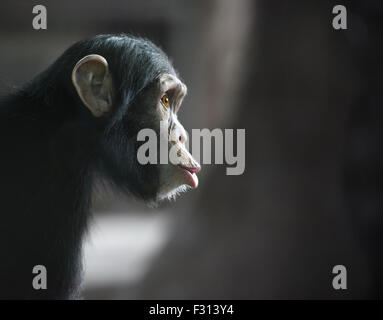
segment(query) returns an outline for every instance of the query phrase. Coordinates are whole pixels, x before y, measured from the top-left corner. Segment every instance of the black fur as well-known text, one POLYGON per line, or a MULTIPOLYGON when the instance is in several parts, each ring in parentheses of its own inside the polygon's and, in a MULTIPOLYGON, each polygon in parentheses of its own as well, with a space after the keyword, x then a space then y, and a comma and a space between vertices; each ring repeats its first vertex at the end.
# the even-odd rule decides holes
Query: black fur
POLYGON ((77 296, 81 274, 81 247, 83 235, 86 231, 93 183, 98 176, 111 180, 115 185, 147 201, 155 200, 158 189, 158 170, 156 166, 139 166, 136 159, 137 140, 136 135, 139 129, 146 127, 156 127, 154 119, 150 119, 150 108, 154 108, 155 79, 163 72, 176 74, 165 54, 149 41, 124 35, 102 35, 74 44, 51 66, 20 90, 2 99, 0 113, 0 189, 1 200, 0 247, 1 251, 0 272, 0 298, 44 298, 63 299, 77 296), (96 119, 81 102, 71 81, 72 70, 77 61, 89 54, 99 54, 106 58, 116 88, 116 95, 112 111, 108 114, 96 119), (43 265, 47 268, 48 290, 36 290, 32 288, 32 270, 34 265, 43 265))

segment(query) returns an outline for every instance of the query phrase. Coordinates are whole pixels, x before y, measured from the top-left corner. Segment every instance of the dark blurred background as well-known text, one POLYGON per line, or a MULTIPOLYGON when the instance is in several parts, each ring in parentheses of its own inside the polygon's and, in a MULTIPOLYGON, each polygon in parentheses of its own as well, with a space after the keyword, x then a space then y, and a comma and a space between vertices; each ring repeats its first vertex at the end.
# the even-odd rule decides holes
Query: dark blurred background
POLYGON ((106 190, 95 195, 94 224, 84 244, 84 298, 121 299, 157 298, 162 299, 214 298, 218 299, 325 298, 383 298, 383 255, 381 251, 383 215, 382 178, 383 111, 382 68, 383 2, 379 0, 331 1, 224 0, 198 1, 161 0, 65 1, 18 1, 2 0, 0 4, 0 92, 5 95, 46 68, 71 44, 83 38, 101 33, 129 33, 150 38, 168 53, 190 90, 179 114, 186 128, 246 128, 246 170, 242 176, 227 176, 223 165, 204 165, 201 173, 199 188, 157 208, 149 208, 133 199, 111 194, 106 190), (37 4, 45 5, 48 12, 48 30, 32 29, 32 7, 37 4), (348 290, 334 290, 332 268, 339 263, 347 268, 348 290), (346 5, 348 30, 334 30, 332 9, 335 4, 346 5))

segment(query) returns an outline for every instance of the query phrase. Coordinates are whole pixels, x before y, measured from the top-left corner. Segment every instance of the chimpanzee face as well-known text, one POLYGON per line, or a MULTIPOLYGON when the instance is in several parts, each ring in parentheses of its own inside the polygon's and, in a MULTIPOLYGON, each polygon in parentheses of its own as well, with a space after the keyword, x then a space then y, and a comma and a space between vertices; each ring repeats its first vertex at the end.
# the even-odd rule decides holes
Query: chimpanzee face
POLYGON ((99 55, 88 55, 80 60, 73 69, 72 78, 73 83, 82 102, 96 118, 106 117, 108 122, 100 144, 99 162, 103 169, 115 184, 123 187, 138 196, 146 200, 157 200, 174 197, 178 193, 198 186, 198 179, 196 173, 200 170, 200 166, 186 148, 187 136, 184 128, 178 119, 177 114, 187 90, 185 85, 174 74, 166 73, 162 74, 136 96, 122 116, 120 111, 118 118, 109 115, 114 108, 122 108, 116 105, 117 87, 113 82, 106 59, 99 55))

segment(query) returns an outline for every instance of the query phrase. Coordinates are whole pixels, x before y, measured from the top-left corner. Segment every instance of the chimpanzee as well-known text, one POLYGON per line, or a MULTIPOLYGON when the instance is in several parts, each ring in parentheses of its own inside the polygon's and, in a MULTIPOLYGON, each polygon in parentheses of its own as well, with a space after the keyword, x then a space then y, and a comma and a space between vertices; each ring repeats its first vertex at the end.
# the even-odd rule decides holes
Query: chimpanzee
POLYGON ((185 147, 186 132, 177 119, 177 112, 186 93, 186 87, 179 79, 175 70, 164 52, 148 40, 123 34, 119 35, 100 35, 76 43, 68 49, 47 69, 17 91, 1 99, 0 106, 0 144, 1 148, 0 167, 1 222, 0 227, 0 297, 14 299, 66 299, 79 297, 81 278, 81 249, 83 236, 87 229, 94 186, 97 181, 108 181, 114 186, 147 202, 154 203, 164 198, 170 197, 190 187, 195 188, 198 183, 196 174, 201 168, 185 147), (137 158, 137 150, 144 143, 136 138, 140 130, 148 127, 159 133, 161 120, 168 123, 168 150, 175 146, 180 160, 180 165, 153 163, 141 164, 137 158), (47 272, 46 288, 36 288, 33 284, 33 267, 43 265, 47 272))

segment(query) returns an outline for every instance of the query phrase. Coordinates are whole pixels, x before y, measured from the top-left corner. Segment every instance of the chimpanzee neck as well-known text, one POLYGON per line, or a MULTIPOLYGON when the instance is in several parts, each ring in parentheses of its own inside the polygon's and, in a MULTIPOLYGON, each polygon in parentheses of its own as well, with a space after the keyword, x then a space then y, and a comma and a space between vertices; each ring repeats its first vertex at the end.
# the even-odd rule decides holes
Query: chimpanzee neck
MULTIPOLYGON (((25 101, 13 100, 13 105, 7 104, 6 113, 1 115, 0 138, 2 153, 0 161, 0 175, 2 179, 0 193, 4 198, 2 202, 2 222, 0 228, 0 249, 3 257, 0 267, 0 298, 66 298, 73 294, 78 282, 81 269, 80 257, 83 235, 86 229, 88 220, 92 181, 89 162, 93 155, 92 142, 86 139, 87 124, 73 120, 67 123, 58 121, 55 113, 49 114, 49 107, 46 113, 29 112, 25 101), (33 269, 37 265, 44 265, 47 270, 47 289, 36 290, 32 287, 33 269)), ((36 106, 30 104, 31 111, 36 106)))

